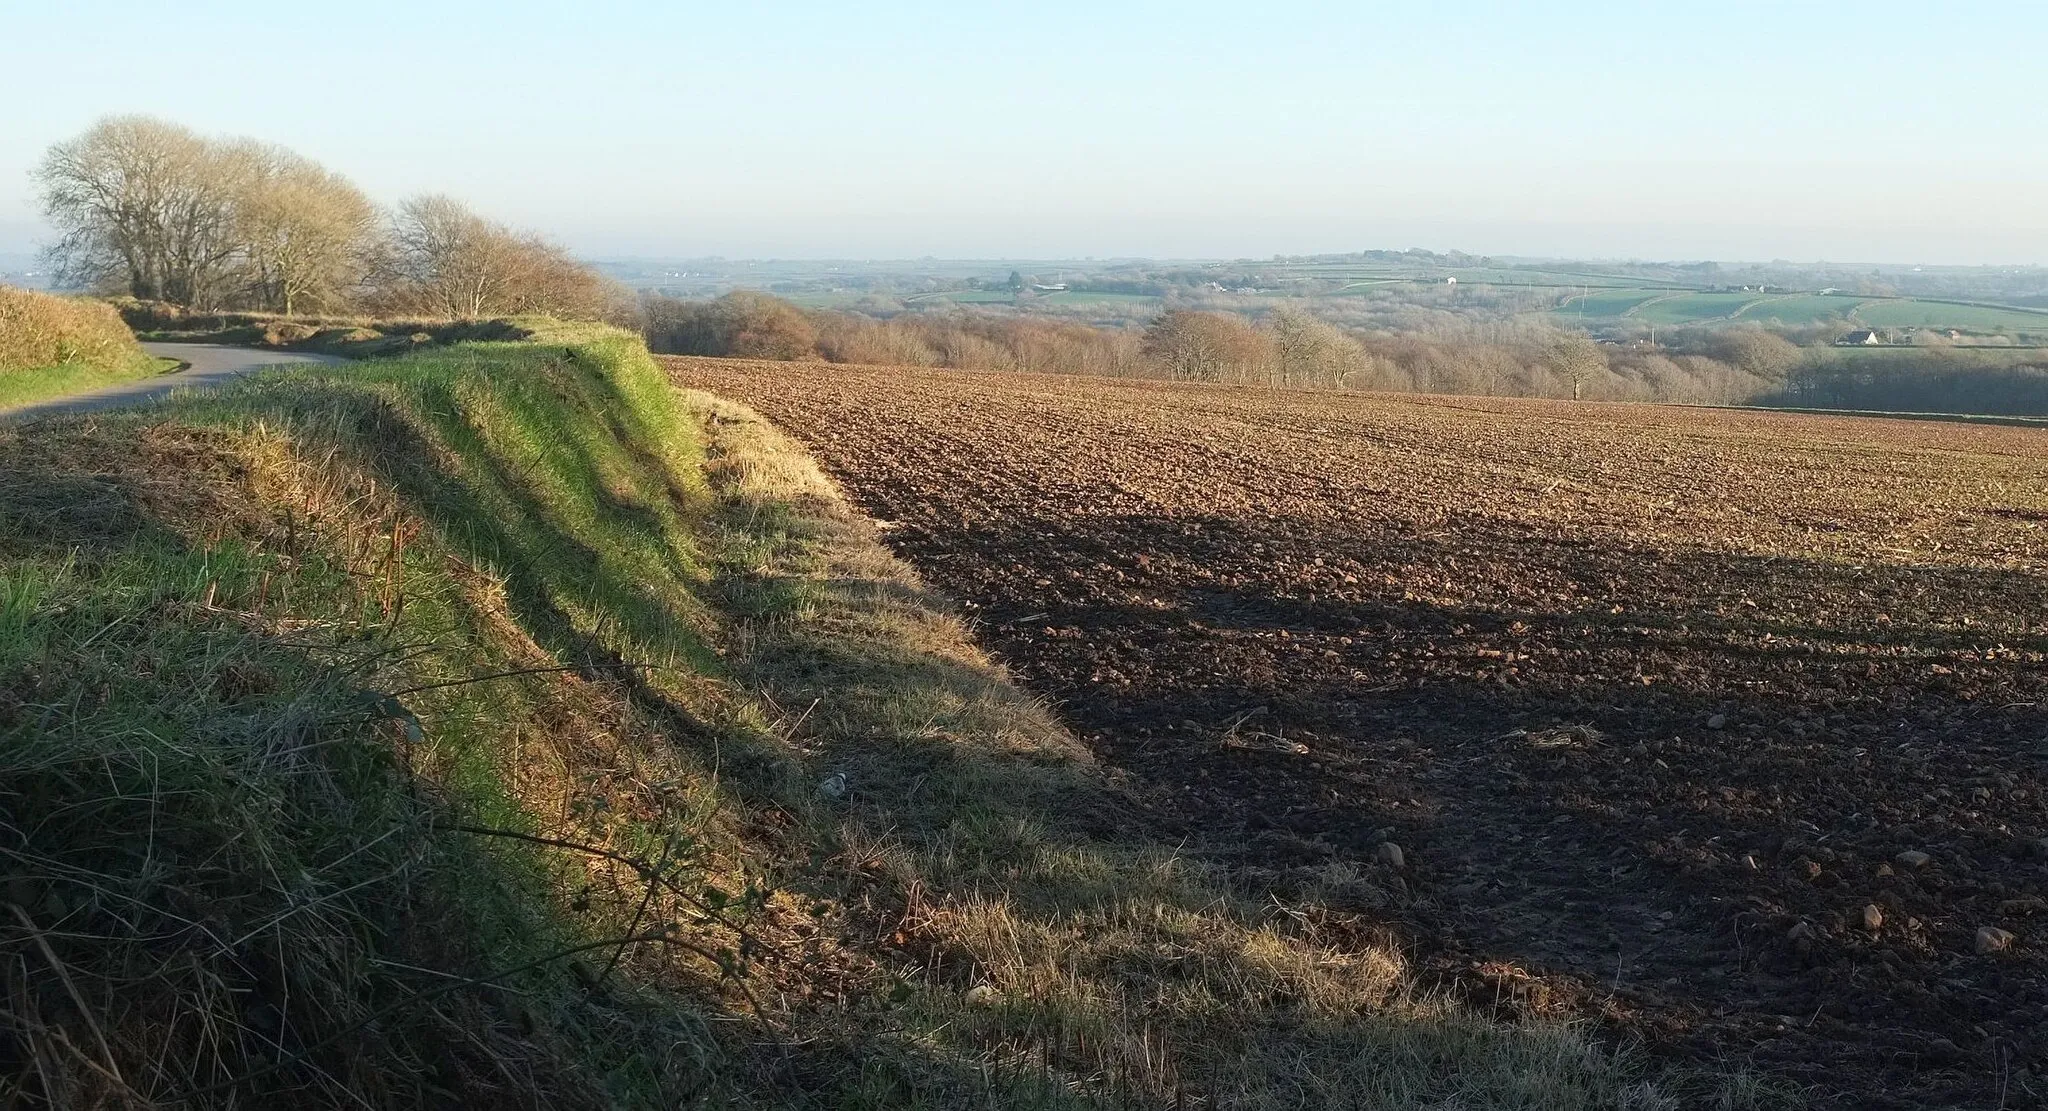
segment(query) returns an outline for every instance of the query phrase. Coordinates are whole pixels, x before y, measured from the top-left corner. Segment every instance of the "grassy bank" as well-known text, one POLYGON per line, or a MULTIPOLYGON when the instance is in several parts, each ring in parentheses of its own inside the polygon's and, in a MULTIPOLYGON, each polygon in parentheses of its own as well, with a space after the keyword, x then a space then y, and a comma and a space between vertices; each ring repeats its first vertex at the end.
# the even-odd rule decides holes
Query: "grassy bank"
POLYGON ((99 302, 0 286, 0 409, 150 376, 168 369, 173 364, 147 356, 115 310, 99 302))
MULTIPOLYGON (((0 427, 0 944, 12 995, 0 1014, 0 1095, 9 1103, 365 1106, 762 1107, 1658 1107, 1679 1093, 1630 1055, 1558 1024, 1492 1020, 1415 992, 1397 944, 1306 891, 1287 907, 1252 902, 1220 876, 1133 831, 1085 750, 976 651, 958 618, 885 551, 804 456, 749 412, 669 385, 634 336, 526 320, 523 340, 463 343, 339 369, 294 370, 138 414, 0 427)), ((1732 1103, 1745 1092, 1704 1080, 1685 1095, 1732 1103)))

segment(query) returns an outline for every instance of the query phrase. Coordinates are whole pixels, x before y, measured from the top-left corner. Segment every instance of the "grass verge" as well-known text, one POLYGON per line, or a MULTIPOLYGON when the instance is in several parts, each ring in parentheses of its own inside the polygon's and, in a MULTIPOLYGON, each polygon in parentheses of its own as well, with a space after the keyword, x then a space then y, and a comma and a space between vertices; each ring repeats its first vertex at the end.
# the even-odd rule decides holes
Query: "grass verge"
POLYGON ((670 387, 634 336, 523 320, 524 340, 468 343, 355 366, 282 371, 144 414, 55 419, 0 429, 0 1079, 0 1099, 24 1105, 672 1107, 1654 1107, 1751 1099, 1741 1086, 1675 1087, 1633 1055, 1554 1023, 1493 1021, 1415 991, 1394 940, 1326 906, 1312 883, 1286 905, 1253 903, 1219 874, 1132 830, 1087 753, 977 652, 961 623, 882 547, 801 453, 748 411, 670 387))
POLYGON ((176 364, 146 355, 115 311, 103 303, 0 286, 0 410, 162 373, 176 364))
POLYGON ((172 372, 182 365, 176 360, 153 357, 146 354, 111 367, 77 362, 72 362, 0 374, 0 411, 172 372))

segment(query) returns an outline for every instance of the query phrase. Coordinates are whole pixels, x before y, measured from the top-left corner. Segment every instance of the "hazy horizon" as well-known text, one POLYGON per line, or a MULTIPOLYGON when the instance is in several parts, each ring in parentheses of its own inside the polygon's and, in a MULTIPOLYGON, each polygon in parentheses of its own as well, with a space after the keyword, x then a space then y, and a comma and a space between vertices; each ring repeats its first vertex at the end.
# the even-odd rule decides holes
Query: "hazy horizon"
POLYGON ((740 9, 612 0, 567 12, 536 4, 370 2, 352 6, 347 34, 324 12, 277 12, 242 1, 193 4, 167 22, 142 3, 84 3, 10 11, 0 70, 0 253, 25 252, 44 239, 28 172, 46 148, 111 113, 145 112, 209 132, 283 143, 353 178, 381 203, 439 190, 590 257, 781 259, 1259 258, 1419 246, 1497 256, 2015 266, 2048 263, 2048 154, 2036 143, 2030 50, 2048 35, 2048 12, 2019 4, 1953 4, 1931 28, 1924 8, 1888 3, 1842 8, 1727 3, 1704 25, 1685 14, 1590 3, 1546 11, 1472 4, 1453 12, 1297 3, 1252 13, 1214 5, 1048 3, 994 12, 919 4, 864 11, 811 3, 740 9))

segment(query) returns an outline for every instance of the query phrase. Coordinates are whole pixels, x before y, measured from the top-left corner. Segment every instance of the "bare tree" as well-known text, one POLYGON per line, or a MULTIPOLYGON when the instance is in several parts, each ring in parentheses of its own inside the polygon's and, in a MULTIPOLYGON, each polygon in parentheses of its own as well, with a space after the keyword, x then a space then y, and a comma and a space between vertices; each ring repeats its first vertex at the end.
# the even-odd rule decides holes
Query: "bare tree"
POLYGON ((1477 345, 1472 350, 1467 363, 1469 378, 1480 393, 1487 396, 1496 396, 1512 392, 1523 370, 1521 362, 1507 349, 1493 345, 1477 345))
POLYGON ((1716 335, 1709 348, 1715 357, 1748 375, 1771 382, 1780 382, 1803 357, 1803 352, 1795 345, 1779 336, 1755 327, 1728 329, 1716 335))
MULTIPOLYGON (((655 350, 673 353, 791 361, 816 355, 821 342, 819 332, 800 309, 773 296, 749 291, 736 291, 709 303, 660 298, 649 298, 646 333, 655 350)), ((904 337, 891 335, 886 324, 850 316, 826 339, 838 361, 895 363, 928 362, 929 358, 904 358, 904 337)))
POLYGON ((1280 384, 1304 386, 1338 386, 1365 364, 1365 352, 1359 343, 1334 326, 1296 308, 1282 307, 1270 315, 1268 326, 1274 345, 1280 384))
POLYGON ((1173 378, 1204 381, 1241 380, 1258 377, 1272 361, 1269 344, 1243 318, 1233 315, 1172 309, 1160 315, 1145 331, 1142 351, 1173 378))
POLYGON ((292 152, 268 147, 259 153, 260 164, 242 201, 242 233, 246 246, 250 293, 261 306, 289 315, 308 308, 331 309, 342 303, 364 277, 377 228, 377 212, 367 197, 346 179, 292 152))
POLYGON ((1581 332, 1567 332, 1552 342, 1546 353, 1546 361, 1557 375, 1571 387, 1573 400, 1582 400, 1586 387, 1608 369, 1607 357, 1598 344, 1589 336, 1581 332))
POLYGON ((258 165, 249 147, 216 144, 182 127, 140 115, 105 118, 79 138, 53 146, 33 175, 43 193, 44 214, 62 235, 49 252, 62 280, 81 285, 124 289, 135 297, 209 306, 227 294, 233 264, 240 252, 238 203, 258 165))
POLYGON ((62 281, 185 306, 215 308, 241 304, 294 313, 308 300, 332 308, 360 277, 363 251, 374 232, 374 210, 364 196, 343 178, 290 151, 245 140, 217 141, 166 122, 138 115, 105 118, 82 136, 52 147, 34 175, 42 189, 45 213, 63 234, 51 251, 62 281))
POLYGON ((382 268, 382 299, 391 307, 463 319, 502 314, 536 313, 588 319, 607 319, 630 314, 631 298, 552 244, 485 219, 450 197, 430 194, 403 202, 396 214, 382 268))
POLYGON ((477 317, 501 300, 513 274, 511 236, 445 195, 425 195, 402 202, 392 222, 386 277, 387 290, 409 308, 451 318, 477 317))

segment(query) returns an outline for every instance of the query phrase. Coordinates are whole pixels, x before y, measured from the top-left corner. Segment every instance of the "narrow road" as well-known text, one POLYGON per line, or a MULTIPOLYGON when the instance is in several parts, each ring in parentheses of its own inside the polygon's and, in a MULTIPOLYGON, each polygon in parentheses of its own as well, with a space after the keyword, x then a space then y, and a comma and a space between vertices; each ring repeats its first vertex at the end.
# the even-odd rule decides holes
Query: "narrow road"
POLYGON ((0 411, 0 420, 24 420, 54 415, 83 413, 135 406, 159 401, 175 390, 219 387, 260 369, 292 365, 341 363, 340 357, 208 344, 150 343, 142 345, 149 354, 190 363, 189 369, 0 411))

